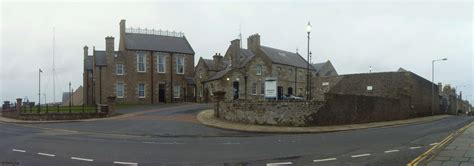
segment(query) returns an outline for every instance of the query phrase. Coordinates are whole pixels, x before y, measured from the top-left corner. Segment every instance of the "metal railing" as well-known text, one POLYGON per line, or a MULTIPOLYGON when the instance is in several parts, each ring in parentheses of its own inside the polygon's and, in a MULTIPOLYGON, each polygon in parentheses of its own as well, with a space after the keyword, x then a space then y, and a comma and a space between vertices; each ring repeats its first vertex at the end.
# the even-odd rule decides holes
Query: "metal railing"
POLYGON ((143 34, 156 35, 166 36, 177 37, 184 37, 184 33, 182 32, 170 31, 166 30, 166 31, 159 29, 161 30, 150 29, 144 28, 146 29, 139 28, 135 28, 129 27, 131 28, 126 28, 125 31, 127 33, 143 34))

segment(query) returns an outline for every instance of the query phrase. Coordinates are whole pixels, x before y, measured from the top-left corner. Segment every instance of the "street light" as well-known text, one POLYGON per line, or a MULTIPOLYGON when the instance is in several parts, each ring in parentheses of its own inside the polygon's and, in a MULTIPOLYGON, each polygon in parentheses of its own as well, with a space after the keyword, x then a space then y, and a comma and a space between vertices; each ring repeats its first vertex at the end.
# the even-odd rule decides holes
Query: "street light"
POLYGON ((72 103, 71 105, 71 101, 72 97, 71 99, 72 95, 71 90, 72 92, 71 87, 71 82, 69 82, 69 102, 70 100, 69 104, 71 107, 72 103))
POLYGON ((43 72, 39 67, 39 82, 38 86, 39 84, 38 91, 38 97, 39 95, 38 102, 38 111, 40 111, 41 107, 40 108, 41 98, 41 73, 43 72))
POLYGON ((309 21, 306 27, 307 35, 307 62, 308 60, 307 65, 307 92, 306 90, 307 96, 307 100, 311 99, 310 98, 310 82, 309 84, 310 76, 309 69, 310 61, 309 63, 310 49, 310 34, 312 27, 309 21))
POLYGON ((434 102, 435 98, 434 91, 434 63, 438 61, 445 61, 448 59, 446 58, 442 58, 444 59, 440 59, 432 60, 432 85, 431 83, 432 91, 432 100, 431 104, 432 104, 431 108, 432 112, 432 117, 434 114, 434 105, 435 107, 434 102))

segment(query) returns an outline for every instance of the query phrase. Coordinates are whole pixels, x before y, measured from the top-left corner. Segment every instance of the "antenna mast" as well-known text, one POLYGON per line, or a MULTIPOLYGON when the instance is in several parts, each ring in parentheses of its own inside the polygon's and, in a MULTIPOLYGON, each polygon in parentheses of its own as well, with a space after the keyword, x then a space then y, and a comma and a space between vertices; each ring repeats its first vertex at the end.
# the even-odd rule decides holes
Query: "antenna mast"
POLYGON ((239 31, 240 45, 240 49, 242 49, 242 39, 241 28, 241 24, 239 24, 239 31))
POLYGON ((53 27, 53 103, 56 103, 55 96, 56 96, 55 87, 55 27, 53 27))

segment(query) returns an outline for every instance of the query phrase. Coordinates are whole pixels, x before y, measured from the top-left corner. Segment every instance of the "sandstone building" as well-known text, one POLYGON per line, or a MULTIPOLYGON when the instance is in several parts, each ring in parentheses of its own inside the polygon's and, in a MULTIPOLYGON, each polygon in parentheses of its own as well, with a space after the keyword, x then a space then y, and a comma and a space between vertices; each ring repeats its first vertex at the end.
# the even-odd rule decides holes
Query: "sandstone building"
POLYGON ((105 50, 97 50, 93 47, 92 55, 88 55, 88 47, 84 46, 84 69, 83 74, 84 96, 84 103, 89 105, 96 104, 105 103, 108 96, 116 96, 117 103, 138 104, 149 104, 194 101, 195 87, 193 79, 194 71, 194 55, 195 53, 183 33, 145 29, 140 29, 126 28, 126 24, 125 20, 120 20, 120 36, 117 51, 114 47, 114 37, 105 37, 105 50))
MULTIPOLYGON (((238 39, 233 40, 224 55, 218 54, 214 55, 212 59, 208 59, 200 58, 195 69, 196 73, 195 78, 197 90, 197 102, 213 102, 213 91, 221 90, 226 92, 225 97, 227 101, 238 99, 249 99, 264 100, 265 80, 271 78, 277 80, 277 87, 278 99, 285 95, 292 95, 306 97, 306 86, 308 62, 299 54, 261 45, 260 39, 260 35, 254 34, 247 39, 247 49, 241 48, 241 41, 238 39)), ((338 75, 328 60, 329 65, 320 65, 326 70, 325 73, 329 73, 333 75, 338 75)), ((314 77, 318 71, 311 65, 309 65, 309 74, 314 77)))

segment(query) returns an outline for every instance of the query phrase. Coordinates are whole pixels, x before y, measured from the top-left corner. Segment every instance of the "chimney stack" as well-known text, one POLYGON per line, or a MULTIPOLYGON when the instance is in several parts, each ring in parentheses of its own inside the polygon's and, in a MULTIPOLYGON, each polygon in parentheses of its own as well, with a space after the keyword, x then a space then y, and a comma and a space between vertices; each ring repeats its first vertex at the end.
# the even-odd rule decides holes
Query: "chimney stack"
POLYGON ((84 56, 84 60, 88 55, 88 46, 87 45, 83 47, 84 56))
POLYGON ((125 35, 125 30, 126 32, 125 28, 126 30, 126 20, 124 19, 122 19, 119 24, 120 28, 120 36, 121 36, 125 35))
POLYGON ((247 48, 253 51, 257 51, 260 47, 260 37, 258 33, 253 35, 252 35, 248 37, 247 42, 247 48))
POLYGON ((106 52, 109 53, 113 53, 114 51, 114 37, 110 36, 109 36, 105 38, 106 42, 106 52))
POLYGON ((213 57, 213 61, 214 63, 215 69, 219 71, 223 69, 223 58, 220 54, 216 53, 213 57))
POLYGON ((236 39, 231 41, 231 65, 234 67, 238 67, 238 65, 240 61, 240 50, 241 48, 240 43, 240 39, 236 39))

